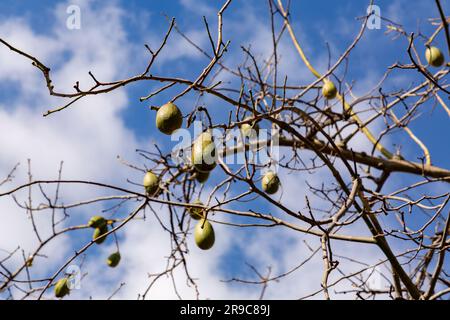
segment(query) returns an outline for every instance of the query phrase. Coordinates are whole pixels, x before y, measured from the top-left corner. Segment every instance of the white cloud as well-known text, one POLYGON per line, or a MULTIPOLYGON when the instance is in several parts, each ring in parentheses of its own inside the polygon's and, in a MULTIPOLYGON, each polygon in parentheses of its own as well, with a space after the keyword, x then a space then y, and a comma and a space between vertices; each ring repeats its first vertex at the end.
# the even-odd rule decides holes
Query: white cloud
MULTIPOLYGON (((118 112, 127 106, 126 95, 123 91, 82 100, 73 108, 46 118, 42 116, 45 111, 62 103, 60 99, 49 98, 42 75, 24 58, 12 53, 3 46, 0 50, 0 63, 2 85, 14 85, 18 93, 7 107, 1 102, 0 119, 3 133, 0 138, 0 146, 2 150, 0 165, 1 172, 6 175, 16 162, 21 162, 13 183, 3 185, 0 190, 4 191, 27 179, 27 158, 31 159, 33 178, 38 179, 56 179, 59 162, 64 161, 63 179, 77 178, 109 182, 124 183, 128 171, 115 160, 117 155, 125 155, 132 160, 134 156, 133 152, 138 144, 137 139, 124 125, 123 121, 118 117, 118 112)), ((105 6, 103 13, 110 11, 117 14, 109 14, 99 26, 86 22, 81 31, 71 31, 65 28, 64 16, 60 16, 54 33, 45 35, 36 33, 29 28, 27 20, 15 19, 3 21, 1 28, 3 37, 21 49, 31 53, 52 67, 52 74, 58 90, 69 90, 76 80, 83 79, 81 84, 87 83, 87 71, 95 65, 94 73, 104 79, 110 80, 123 75, 125 70, 119 68, 121 59, 129 55, 125 45, 125 39, 120 33, 120 15, 115 7, 105 6), (67 58, 61 66, 57 64, 67 58)), ((27 254, 37 245, 37 240, 31 228, 29 217, 12 203, 12 199, 3 198, 0 213, 3 222, 0 226, 0 238, 1 248, 10 251, 20 245, 27 254)), ((70 247, 66 236, 64 242, 58 241, 44 250, 52 259, 36 259, 34 270, 55 270, 56 263, 69 253, 70 247)), ((63 187, 61 191, 65 203, 102 194, 95 190, 78 187, 67 188, 63 187)), ((51 232, 50 215, 37 213, 38 226, 43 238, 51 232)), ((89 6, 89 2, 84 2, 83 13, 86 17, 94 15, 89 6)), ((44 199, 39 194, 39 188, 34 188, 35 204, 44 199)), ((26 200, 26 193, 21 193, 18 198, 21 202, 26 200)), ((66 7, 62 6, 55 9, 57 13, 66 7)))

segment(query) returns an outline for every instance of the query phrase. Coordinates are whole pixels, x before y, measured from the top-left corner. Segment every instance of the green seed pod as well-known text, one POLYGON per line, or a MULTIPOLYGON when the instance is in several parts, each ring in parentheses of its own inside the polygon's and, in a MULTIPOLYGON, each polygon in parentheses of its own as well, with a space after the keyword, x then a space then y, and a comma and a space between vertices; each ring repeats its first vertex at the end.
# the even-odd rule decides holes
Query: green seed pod
MULTIPOLYGON (((188 211, 191 216, 194 220, 198 220, 202 218, 203 216, 203 211, 201 208, 197 208, 191 207, 187 209, 189 210, 188 211)), ((199 200, 201 199, 197 199, 192 203, 198 205, 203 205, 203 203, 199 200)))
POLYGON ((204 172, 196 171, 196 169, 194 175, 196 180, 201 183, 202 183, 206 182, 209 177, 210 173, 208 172, 204 172))
POLYGON ((97 240, 96 239, 101 236, 108 232, 108 228, 106 224, 104 227, 100 228, 95 228, 92 239, 94 240, 96 244, 100 244, 104 242, 105 241, 107 237, 104 237, 97 240))
POLYGON ((152 172, 148 170, 144 177, 143 182, 144 187, 147 194, 152 195, 154 195, 157 190, 158 190, 159 186, 159 180, 157 176, 152 172))
POLYGON ((204 172, 208 172, 214 169, 216 165, 217 156, 216 151, 215 145, 209 132, 204 132, 196 139, 193 145, 192 149, 192 153, 191 157, 192 163, 197 171, 204 172))
POLYGON ((70 290, 68 284, 68 280, 67 278, 63 278, 59 280, 58 280, 55 285, 54 290, 55 297, 60 298, 61 298, 70 293, 70 290))
POLYGON ((173 133, 173 132, 181 127, 183 119, 181 112, 175 104, 171 103, 167 103, 158 109, 156 116, 156 125, 159 130, 163 133, 169 135, 173 133))
MULTIPOLYGON (((256 134, 257 135, 259 131, 259 126, 257 122, 255 121, 249 123, 245 123, 240 126, 240 130, 241 130, 243 136, 246 137, 252 136, 256 134)), ((253 118, 252 116, 249 116, 245 118, 244 121, 249 120, 253 118)))
POLYGON ((328 80, 324 80, 324 84, 322 88, 322 93, 325 98, 331 100, 335 98, 337 94, 337 90, 333 82, 332 82, 328 80))
POLYGON ((116 267, 119 263, 121 258, 121 256, 119 252, 114 252, 116 253, 113 253, 108 257, 107 262, 108 266, 112 267, 112 268, 116 267))
POLYGON ((433 47, 428 47, 425 52, 425 56, 427 61, 431 66, 436 67, 441 67, 444 63, 445 59, 443 54, 439 48, 432 46, 433 47))
POLYGON ((94 216, 92 217, 91 217, 88 223, 88 226, 94 228, 101 228, 107 225, 107 221, 104 217, 100 216, 94 216))
POLYGON ((279 188, 280 184, 280 181, 277 175, 277 174, 272 171, 268 171, 263 177, 262 182, 262 190, 269 194, 273 194, 277 192, 279 188))
POLYGON ((214 229, 209 221, 202 219, 197 223, 195 227, 194 234, 195 241, 198 247, 203 250, 207 250, 209 249, 214 245, 215 239, 214 229))

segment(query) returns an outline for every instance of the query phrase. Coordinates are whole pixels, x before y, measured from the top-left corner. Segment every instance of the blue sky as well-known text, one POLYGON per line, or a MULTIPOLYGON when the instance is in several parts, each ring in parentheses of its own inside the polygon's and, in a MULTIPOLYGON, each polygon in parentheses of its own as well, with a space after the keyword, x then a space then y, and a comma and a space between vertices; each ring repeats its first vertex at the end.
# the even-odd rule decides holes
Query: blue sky
MULTIPOLYGON (((314 61, 314 57, 325 53, 327 41, 333 47, 332 57, 335 59, 349 43, 359 27, 359 22, 354 18, 362 15, 367 6, 364 1, 348 1, 333 5, 326 2, 297 1, 292 4, 291 12, 296 29, 308 46, 310 58, 314 61)), ((117 5, 125 11, 121 19, 128 41, 137 46, 148 43, 148 34, 160 34, 166 30, 167 22, 165 15, 176 18, 178 24, 184 31, 191 30, 204 31, 201 15, 206 15, 213 25, 216 9, 220 7, 220 2, 212 4, 201 2, 198 6, 205 9, 196 10, 192 1, 116 1, 117 5)), ((385 29, 369 31, 352 55, 353 64, 348 73, 348 78, 355 80, 355 87, 364 91, 364 79, 379 79, 384 69, 397 61, 404 62, 408 61, 405 49, 405 39, 392 40, 392 36, 384 34, 385 29)), ((1 19, 16 17, 24 19, 37 32, 44 35, 51 35, 60 22, 54 18, 55 1, 34 1, 1 1, 1 19)), ((419 27, 422 32, 429 35, 432 29, 426 22, 430 14, 438 14, 432 4, 428 10, 416 10, 413 15, 403 15, 401 11, 413 6, 406 1, 377 1, 383 16, 402 24, 406 30, 417 31, 419 27)), ((154 117, 137 99, 148 91, 146 83, 131 86, 126 89, 129 96, 129 104, 137 107, 124 109, 123 114, 127 127, 140 136, 149 136, 154 133, 148 124, 149 118, 154 117)), ((431 116, 436 125, 433 131, 429 130, 418 121, 412 128, 429 146, 438 161, 448 161, 445 153, 440 152, 440 144, 433 136, 444 136, 447 118, 433 115, 444 113, 440 107, 434 113, 422 118, 428 122, 431 116)), ((236 1, 227 12, 225 19, 245 21, 245 16, 248 11, 261 22, 268 18, 268 10, 266 5, 262 5, 260 1, 236 1)), ((170 64, 156 65, 156 70, 162 74, 175 74, 189 77, 199 73, 195 66, 208 61, 196 55, 185 59, 171 62, 170 64)), ((250 26, 245 25, 242 33, 228 32, 225 24, 225 38, 231 41, 230 51, 239 56, 241 44, 247 45, 254 34, 250 26)), ((414 7, 428 8, 429 1, 423 0, 414 2, 414 7)), ((151 102, 156 105, 166 100, 168 96, 163 95, 151 102)), ((5 95, 10 90, 2 90, 2 99, 11 99, 14 95, 5 95)), ((92 7, 96 9, 102 14, 102 3, 94 3, 92 7)), ((414 80, 414 72, 410 72, 409 78, 414 80)), ((443 1, 444 9, 449 5, 443 1)), ((135 70, 140 70, 136 65, 135 70)))
MULTIPOLYGON (((130 161, 144 163, 133 151, 137 148, 150 148, 154 142, 168 152, 172 145, 154 126, 155 113, 147 106, 163 104, 182 89, 179 85, 147 102, 139 102, 139 98, 158 88, 158 83, 143 82, 128 86, 111 95, 88 98, 65 111, 46 118, 39 116, 49 108, 61 104, 61 99, 48 97, 42 76, 20 57, 8 54, 6 48, 0 47, 0 58, 8 59, 0 63, 0 106, 3 110, 0 119, 7 121, 10 135, 0 143, 7 152, 0 165, 4 172, 15 163, 31 157, 42 171, 36 176, 55 175, 59 161, 64 160, 69 175, 125 183, 127 178, 138 182, 141 177, 116 163, 115 156, 119 154, 130 161)), ((56 73, 56 86, 68 91, 76 80, 88 82, 87 72, 91 70, 107 81, 132 76, 142 71, 148 58, 144 43, 156 48, 168 26, 166 16, 176 18, 177 26, 209 51, 209 45, 201 16, 206 16, 215 35, 216 12, 221 5, 220 1, 112 1, 107 3, 100 1, 21 1, 5 0, 0 3, 0 36, 18 40, 56 73), (73 2, 80 6, 82 29, 70 31, 65 28, 66 7, 73 2)), ((218 239, 222 249, 206 256, 209 264, 194 263, 193 269, 199 274, 206 273, 206 297, 241 297, 251 295, 256 297, 259 289, 223 284, 219 280, 237 276, 252 277, 251 270, 245 266, 245 261, 257 264, 263 269, 272 263, 277 273, 284 271, 308 255, 302 240, 314 242, 314 238, 275 230, 265 237, 266 230, 245 229, 233 231, 221 227, 222 234, 233 239, 218 239), (274 239, 283 239, 283 250, 274 239), (288 253, 301 251, 298 257, 288 253)), ((364 16, 368 1, 293 1, 291 11, 293 26, 313 65, 323 73, 328 63, 327 42, 330 46, 332 64, 351 42, 359 30, 360 22, 354 18, 364 16)), ((224 15, 224 39, 232 42, 223 62, 235 68, 244 59, 240 45, 251 46, 260 62, 270 52, 269 13, 266 0, 234 1, 224 15)), ((385 34, 386 24, 380 30, 368 30, 351 55, 346 81, 352 84, 356 95, 362 94, 379 81, 387 67, 397 62, 409 63, 405 38, 393 39, 393 34, 385 34)), ((141 267, 146 250, 153 251, 151 259, 159 259, 158 266, 163 262, 164 249, 133 245, 139 238, 144 243, 157 244, 164 236, 151 226, 146 226, 156 234, 150 239, 137 224, 119 236, 130 251, 129 257, 130 265, 121 266, 119 272, 106 271, 110 279, 92 294, 94 285, 86 285, 78 296, 104 297, 121 281, 136 272, 136 282, 124 290, 123 297, 134 298, 132 289, 140 290, 139 281, 145 281, 145 272, 156 272, 158 267, 141 267)), ((441 107, 428 103, 419 119, 410 127, 431 150, 433 164, 450 169, 448 134, 448 116, 441 107)), ((209 61, 189 45, 174 32, 151 73, 194 79, 209 61)), ((381 15, 403 25, 406 30, 430 35, 433 31, 426 19, 438 16, 433 2, 427 0, 415 1, 375 1, 381 9, 381 15)), ((319 283, 320 274, 314 273, 320 263, 319 259, 292 279, 290 284, 274 285, 268 294, 275 298, 280 289, 286 291, 281 297, 296 298, 319 283), (308 288, 295 288, 301 284, 308 288)), ((280 70, 295 84, 308 84, 313 78, 299 60, 286 34, 281 44, 284 49, 280 70)), ((399 146, 405 158, 416 161, 420 151, 402 131, 388 137, 383 141, 390 150, 399 146)), ((298 205, 298 189, 306 193, 306 177, 298 176, 285 179, 283 196, 288 204, 298 205)), ((403 71, 386 82, 386 91, 423 81, 417 71, 403 71)), ((200 101, 208 106, 214 117, 223 119, 229 110, 217 99, 205 96, 200 101)), ((89 236, 86 231, 82 236, 66 239, 60 249, 61 257, 70 253, 69 247, 83 244, 89 236)), ((194 108, 197 96, 193 93, 181 99, 179 105, 185 115, 194 108)), ((393 190, 406 182, 417 181, 417 177, 394 175, 393 183, 385 188, 393 190)), ((267 203, 257 200, 250 205, 246 204, 237 207, 273 210, 267 203)), ((163 282, 156 297, 173 297, 173 292, 164 289, 170 282, 163 282)), ((101 272, 92 254, 87 263, 88 269, 101 272)), ((319 184, 330 177, 320 172, 318 178, 308 182, 319 184)), ((111 242, 108 249, 96 248, 90 251, 100 256, 113 247, 111 242)), ((435 185, 428 192, 445 192, 446 185, 435 185)), ((445 40, 440 34, 434 42, 445 49, 445 40)), ((84 212, 76 216, 73 221, 83 221, 90 215, 84 212)), ((362 149, 370 148, 364 137, 358 140, 362 149)), ((218 173, 209 181, 213 184, 224 176, 218 173)), ((56 266, 47 266, 38 271, 44 274, 56 266)), ((444 11, 450 13, 450 3, 443 1, 444 11)), ((237 85, 236 80, 225 78, 229 86, 237 85)), ((89 190, 80 190, 80 196, 90 196, 89 190)), ((71 202, 79 198, 67 190, 71 202)), ((418 49, 423 51, 423 40, 417 40, 418 49)), ((193 252, 194 259, 202 259, 200 252, 193 252)), ((376 122, 371 128, 376 132, 381 124, 376 122)), ((23 246, 33 247, 31 238, 23 246)), ((25 222, 9 221, 25 227, 25 222)), ((18 178, 24 178, 25 166, 18 178)), ((185 294, 189 297, 192 292, 186 289, 185 294)))

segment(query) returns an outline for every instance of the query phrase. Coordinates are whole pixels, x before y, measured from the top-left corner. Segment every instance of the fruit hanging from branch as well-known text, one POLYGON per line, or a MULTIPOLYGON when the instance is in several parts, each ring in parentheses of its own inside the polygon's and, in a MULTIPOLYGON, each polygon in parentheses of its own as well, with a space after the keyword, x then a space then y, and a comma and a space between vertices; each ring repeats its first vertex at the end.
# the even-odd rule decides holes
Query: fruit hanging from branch
POLYGON ((444 63, 445 59, 443 54, 439 48, 432 46, 431 47, 427 47, 425 54, 426 59, 429 64, 434 67, 441 67, 444 63))
POLYGON ((169 102, 158 109, 156 116, 156 125, 159 130, 163 133, 169 135, 173 133, 173 132, 181 127, 183 119, 182 114, 178 107, 174 103, 169 102))
MULTIPOLYGON (((203 216, 203 209, 201 208, 194 207, 190 207, 189 206, 188 211, 190 215, 194 220, 198 220, 202 218, 203 216)), ((192 203, 198 205, 203 205, 203 203, 199 200, 201 199, 197 199, 192 203)))
POLYGON ((92 239, 94 240, 96 244, 101 244, 105 241, 107 237, 106 236, 101 238, 98 237, 100 237, 108 232, 108 228, 106 224, 104 227, 99 228, 95 228, 92 239))
POLYGON ((155 194, 159 187, 159 179, 153 172, 149 171, 147 171, 144 177, 143 181, 143 185, 147 194, 152 196, 153 195, 155 194))
POLYGON ((115 252, 108 256, 107 262, 108 266, 112 267, 112 268, 116 267, 119 263, 121 259, 121 256, 119 252, 115 252))
POLYGON ((216 148, 211 134, 208 131, 201 134, 195 141, 192 148, 192 152, 191 159, 192 163, 197 171, 204 172, 209 172, 214 169, 216 165, 217 155, 216 148))
POLYGON ((92 228, 101 228, 107 225, 107 221, 104 217, 100 216, 94 216, 92 217, 91 217, 88 223, 88 226, 92 228))
POLYGON ((322 93, 325 98, 329 100, 331 100, 335 98, 337 94, 337 90, 336 87, 332 81, 325 79, 324 82, 324 84, 322 88, 322 93))
POLYGON ((210 222, 204 219, 201 219, 196 225, 195 227, 194 234, 195 241, 198 247, 203 250, 207 250, 211 248, 214 244, 215 240, 215 235, 214 230, 210 222))
POLYGON ((54 290, 55 297, 60 298, 61 298, 70 293, 70 289, 68 285, 68 278, 65 277, 57 281, 55 285, 54 290))
POLYGON ((208 172, 203 172, 195 170, 194 171, 194 177, 199 183, 203 183, 207 181, 209 177, 210 173, 208 172))
POLYGON ((275 172, 271 171, 267 171, 269 172, 266 172, 262 179, 262 190, 268 194, 273 194, 277 192, 279 188, 280 184, 280 181, 278 176, 275 172))

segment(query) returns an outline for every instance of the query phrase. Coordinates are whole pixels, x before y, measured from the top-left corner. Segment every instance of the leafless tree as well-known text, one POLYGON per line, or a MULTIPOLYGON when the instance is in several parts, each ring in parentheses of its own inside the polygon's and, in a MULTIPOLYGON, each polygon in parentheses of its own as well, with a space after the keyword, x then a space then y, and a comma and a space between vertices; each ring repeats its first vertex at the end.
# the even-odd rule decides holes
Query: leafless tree
MULTIPOLYGON (((160 188, 154 193, 146 193, 141 184, 113 185, 96 181, 62 180, 62 163, 58 179, 34 180, 29 162, 29 182, 14 186, 14 167, 1 183, 1 198, 9 198, 28 214, 39 244, 32 253, 24 252, 19 248, 2 256, 0 262, 0 291, 11 298, 43 298, 59 279, 66 277, 65 270, 73 261, 82 259, 96 243, 92 240, 88 241, 45 278, 32 278, 29 272, 44 247, 63 235, 75 236, 80 230, 91 228, 88 224, 67 226, 63 223, 72 210, 102 203, 110 208, 104 212, 109 230, 99 238, 114 237, 119 248, 116 232, 150 211, 159 219, 162 228, 171 235, 172 251, 168 254, 166 271, 150 275, 147 290, 139 296, 145 298, 155 283, 163 276, 173 276, 174 269, 183 268, 187 280, 199 297, 200 289, 189 271, 189 249, 186 241, 192 234, 194 221, 188 213, 195 208, 214 225, 222 223, 234 227, 284 228, 289 232, 305 233, 317 238, 316 247, 311 247, 311 257, 282 274, 274 274, 270 267, 267 273, 261 271, 265 266, 250 266, 257 277, 252 279, 235 278, 226 280, 246 284, 261 285, 261 299, 267 287, 296 271, 313 256, 321 253, 323 260, 323 275, 320 290, 299 298, 319 297, 330 298, 330 291, 343 282, 351 283, 354 288, 341 294, 353 293, 358 300, 379 297, 397 299, 446 299, 450 291, 450 282, 445 257, 449 249, 450 216, 449 211, 450 191, 422 192, 426 186, 439 184, 448 190, 450 170, 432 163, 432 156, 426 146, 410 128, 412 123, 421 117, 423 108, 435 103, 450 115, 446 102, 450 96, 448 80, 449 62, 436 69, 423 60, 422 48, 431 45, 438 47, 450 57, 449 17, 445 16, 440 1, 436 0, 436 17, 427 21, 436 29, 432 35, 414 34, 393 21, 383 20, 389 34, 404 40, 404 49, 410 60, 407 64, 397 63, 388 68, 379 83, 362 96, 356 98, 346 77, 346 69, 351 68, 350 55, 364 35, 370 15, 359 18, 361 25, 353 40, 328 69, 322 73, 314 69, 292 27, 289 6, 281 0, 267 0, 268 20, 272 32, 271 55, 261 60, 247 47, 241 47, 246 59, 235 69, 227 66, 223 59, 230 45, 223 31, 227 9, 232 3, 227 0, 218 12, 216 30, 211 30, 211 21, 203 20, 211 48, 201 48, 176 25, 175 18, 169 21, 167 33, 162 36, 159 48, 144 45, 149 55, 147 67, 140 74, 119 80, 101 80, 89 71, 93 85, 84 91, 77 81, 72 92, 59 92, 53 86, 51 69, 33 55, 2 39, 2 45, 17 53, 17 59, 27 59, 42 73, 50 95, 67 99, 65 105, 44 112, 45 117, 77 106, 77 101, 116 90, 140 81, 160 83, 161 88, 139 99, 144 102, 166 91, 177 90, 170 102, 175 103, 188 94, 200 97, 211 95, 222 101, 223 108, 228 108, 228 118, 213 117, 210 106, 199 104, 188 113, 183 106, 184 127, 189 128, 197 118, 202 120, 203 129, 220 132, 224 142, 229 131, 257 123, 260 128, 270 129, 271 137, 254 136, 250 139, 240 135, 235 145, 220 148, 216 171, 222 172, 226 177, 210 188, 205 204, 193 203, 209 182, 201 183, 196 180, 198 173, 189 161, 176 161, 174 153, 164 153, 157 147, 152 151, 137 150, 143 160, 141 164, 122 163, 131 169, 141 171, 143 176, 149 170, 158 176, 160 188), (260 185, 261 173, 276 166, 283 172, 301 172, 310 176, 326 171, 331 179, 319 187, 312 185, 305 191, 307 207, 289 207, 276 195, 267 194, 260 185), (156 75, 152 71, 169 38, 175 31, 209 60, 206 66, 198 66, 199 74, 195 79, 156 75), (287 36, 301 59, 317 79, 310 83, 294 83, 278 70, 281 57, 278 44, 287 36), (375 264, 359 261, 360 269, 349 274, 341 268, 349 259, 333 254, 333 246, 341 242, 356 243, 377 247, 384 258, 375 264), (61 200, 58 191, 76 185, 86 185, 107 190, 111 195, 68 204, 61 200), (411 159, 382 145, 383 137, 405 133, 424 153, 411 159), (393 74, 419 72, 423 81, 400 90, 386 91, 382 86, 393 74), (367 283, 367 271, 381 265, 382 275, 389 284, 384 288, 371 288, 367 283), (43 238, 34 217, 39 214, 52 218, 52 235, 43 238), (383 191, 393 173, 414 178, 394 191, 383 191), (370 153, 351 148, 354 138, 363 134, 373 147, 370 153), (232 210, 232 203, 251 203, 257 199, 268 204, 257 210, 232 210), (336 95, 327 100, 321 90, 327 81, 332 81, 337 89, 336 95), (249 158, 256 151, 265 152, 272 161, 257 164, 249 158), (357 235, 351 227, 362 222, 371 235, 357 235), (13 270, 8 267, 8 261, 17 256, 23 256, 23 262, 13 270), (226 157, 243 154, 243 164, 229 164, 226 157), (155 204, 166 206, 169 217, 163 217, 153 208, 155 204), (367 127, 374 122, 384 123, 382 132, 373 132, 367 127), (231 86, 218 80, 225 73, 234 78, 231 86), (132 212, 117 214, 117 209, 133 205, 132 212), (435 38, 443 32, 447 43, 436 44, 435 38), (233 222, 228 216, 246 217, 245 223, 233 222), (275 206, 283 215, 273 215, 265 209, 275 206), (26 201, 17 197, 23 190, 28 190, 26 201), (38 203, 32 197, 37 193, 46 200, 38 203), (273 148, 278 148, 283 155, 276 160, 273 148), (245 191, 233 195, 238 184, 245 191), (329 281, 331 273, 339 274, 337 280, 329 281), (49 186, 56 186, 56 194, 50 194, 49 186), (391 244, 401 242, 404 250, 391 244)), ((283 174, 279 178, 283 187, 283 174)), ((189 155, 190 146, 184 150, 189 155)))

